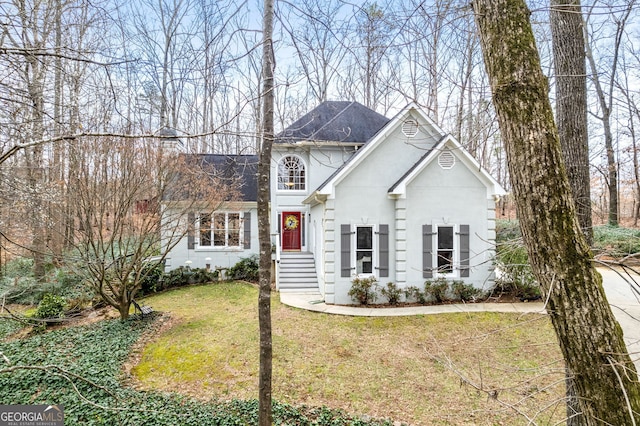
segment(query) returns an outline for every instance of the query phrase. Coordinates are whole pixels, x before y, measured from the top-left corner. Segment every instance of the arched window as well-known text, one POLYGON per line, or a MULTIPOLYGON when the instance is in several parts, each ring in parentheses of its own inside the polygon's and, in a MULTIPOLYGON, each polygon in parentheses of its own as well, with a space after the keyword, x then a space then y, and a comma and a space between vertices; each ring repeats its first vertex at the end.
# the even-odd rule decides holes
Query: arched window
POLYGON ((306 190, 306 180, 305 167, 303 162, 298 156, 285 156, 280 162, 278 166, 278 190, 306 190))

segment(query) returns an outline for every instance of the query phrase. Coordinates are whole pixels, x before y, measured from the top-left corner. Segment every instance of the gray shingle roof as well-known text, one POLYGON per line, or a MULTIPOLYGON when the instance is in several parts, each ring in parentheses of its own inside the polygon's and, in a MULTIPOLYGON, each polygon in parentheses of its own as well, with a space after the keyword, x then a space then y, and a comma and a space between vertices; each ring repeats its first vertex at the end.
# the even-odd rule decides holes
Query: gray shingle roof
POLYGON ((237 190, 239 191, 240 201, 257 201, 257 177, 258 155, 234 155, 212 154, 204 154, 198 156, 204 169, 213 173, 219 178, 229 182, 230 185, 238 185, 237 190))
MULTIPOLYGON (((229 190, 232 196, 235 201, 257 201, 257 177, 258 155, 235 155, 213 154, 183 154, 187 166, 200 168, 215 179, 216 184, 223 185, 229 190)), ((193 188, 181 188, 177 187, 167 193, 164 198, 168 200, 181 200, 193 197, 198 197, 193 188)))
POLYGON ((377 133, 384 125, 388 123, 389 119, 357 102, 343 101, 325 101, 296 121, 276 136, 276 143, 290 143, 304 140, 313 141, 329 141, 351 143, 364 143, 377 133))

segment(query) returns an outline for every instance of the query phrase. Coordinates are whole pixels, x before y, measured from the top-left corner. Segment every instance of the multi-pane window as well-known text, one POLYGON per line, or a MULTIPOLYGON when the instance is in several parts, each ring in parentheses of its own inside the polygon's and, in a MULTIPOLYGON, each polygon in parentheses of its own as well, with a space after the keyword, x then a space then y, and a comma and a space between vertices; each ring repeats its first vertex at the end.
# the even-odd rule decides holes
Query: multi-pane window
POLYGON ((440 273, 449 273, 453 272, 454 256, 454 226, 438 226, 437 231, 437 271, 440 273))
POLYGON ((370 226, 358 226, 356 229, 356 274, 373 274, 373 228, 370 226))
POLYGON ((216 212, 212 214, 204 213, 200 214, 200 247, 237 247, 240 245, 241 221, 241 217, 240 213, 234 212, 216 212))
POLYGON ((305 167, 303 162, 298 156, 285 156, 280 162, 278 166, 278 190, 306 190, 306 180, 305 167))
POLYGON ((211 213, 201 213, 200 216, 200 246, 211 246, 211 213))

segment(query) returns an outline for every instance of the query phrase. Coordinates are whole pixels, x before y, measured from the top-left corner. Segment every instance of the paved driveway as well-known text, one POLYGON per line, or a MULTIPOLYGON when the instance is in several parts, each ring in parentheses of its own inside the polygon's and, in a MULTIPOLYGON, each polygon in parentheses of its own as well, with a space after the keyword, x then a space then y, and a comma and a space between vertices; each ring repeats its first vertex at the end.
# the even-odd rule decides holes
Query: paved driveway
POLYGON ((624 338, 631 356, 635 363, 637 369, 640 373, 640 276, 635 275, 631 276, 627 275, 621 269, 597 268, 603 277, 603 284, 608 301, 616 318, 622 327, 624 334, 624 338))

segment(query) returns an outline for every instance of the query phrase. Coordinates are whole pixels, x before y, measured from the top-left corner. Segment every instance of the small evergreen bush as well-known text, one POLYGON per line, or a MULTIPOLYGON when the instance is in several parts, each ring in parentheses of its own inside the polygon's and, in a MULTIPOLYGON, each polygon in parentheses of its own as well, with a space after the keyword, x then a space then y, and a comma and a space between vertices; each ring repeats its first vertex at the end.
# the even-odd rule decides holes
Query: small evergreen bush
POLYGON ((141 291, 142 295, 145 295, 157 292, 157 291, 161 290, 160 285, 163 274, 164 265, 161 264, 157 265, 144 265, 141 275, 141 291))
POLYGON ((448 294, 449 284, 446 278, 440 277, 434 280, 429 280, 425 282, 425 295, 430 299, 437 303, 441 303, 448 300, 448 294))
POLYGON ((407 287, 404 291, 406 299, 410 300, 414 300, 421 304, 426 304, 426 301, 427 302, 425 293, 422 290, 415 286, 409 286, 411 287, 407 287))
POLYGON ((66 301, 64 297, 48 293, 43 296, 42 300, 39 304, 37 309, 34 315, 35 318, 44 319, 53 319, 60 318, 64 316, 64 309, 66 305, 66 301))
POLYGON ((460 280, 456 280, 451 283, 451 291, 453 295, 455 300, 465 301, 476 301, 482 298, 482 291, 470 284, 467 284, 460 280))
POLYGON ((259 274, 259 259, 257 255, 253 255, 246 258, 241 259, 232 267, 227 270, 227 278, 231 280, 243 280, 256 283, 258 282, 259 274))
POLYGON ((389 304, 393 305, 397 305, 399 302, 402 294, 402 290, 393 282, 389 282, 387 285, 381 288, 380 291, 383 296, 387 298, 389 304))
POLYGON ((367 305, 376 301, 377 297, 376 286, 377 288, 377 281, 375 277, 371 276, 372 277, 363 278, 355 277, 352 281, 352 285, 348 293, 349 296, 356 302, 360 304, 367 305))

